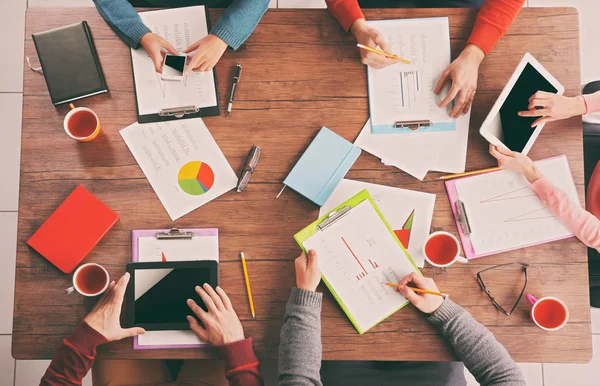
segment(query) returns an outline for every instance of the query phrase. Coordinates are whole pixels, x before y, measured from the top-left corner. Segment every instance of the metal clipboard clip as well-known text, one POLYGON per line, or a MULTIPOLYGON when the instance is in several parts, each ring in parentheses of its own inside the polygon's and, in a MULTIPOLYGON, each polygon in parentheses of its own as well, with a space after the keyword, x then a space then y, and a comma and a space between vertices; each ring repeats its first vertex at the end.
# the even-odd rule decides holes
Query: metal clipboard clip
POLYGON ((159 112, 159 116, 164 117, 173 116, 177 118, 182 118, 184 115, 198 113, 201 109, 194 106, 182 106, 184 107, 171 108, 167 109, 163 109, 159 112))
POLYGON ((416 121, 398 121, 394 122, 393 127, 396 128, 407 128, 414 131, 422 127, 429 127, 433 126, 433 122, 430 120, 420 120, 416 121))
POLYGON ((330 212, 327 218, 316 227, 321 231, 324 231, 326 228, 342 218, 349 213, 352 208, 353 207, 347 206, 343 206, 340 210, 332 212, 330 212))
POLYGON ((161 240, 165 239, 170 240, 174 239, 178 240, 185 239, 191 239, 195 236, 195 232, 185 232, 180 230, 176 228, 174 228, 167 232, 159 232, 155 234, 155 238, 161 240))
POLYGON ((465 235, 465 236, 469 237, 471 233, 471 229, 466 211, 463 201, 457 200, 455 204, 456 205, 457 215, 457 220, 458 222, 461 226, 465 235))

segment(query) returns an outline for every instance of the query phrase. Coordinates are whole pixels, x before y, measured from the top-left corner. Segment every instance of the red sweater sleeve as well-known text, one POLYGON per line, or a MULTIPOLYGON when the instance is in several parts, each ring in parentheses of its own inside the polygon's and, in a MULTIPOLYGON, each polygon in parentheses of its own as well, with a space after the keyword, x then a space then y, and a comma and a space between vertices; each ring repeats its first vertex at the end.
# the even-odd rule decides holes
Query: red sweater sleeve
POLYGON ((91 327, 87 323, 83 322, 64 340, 56 352, 54 357, 40 382, 40 386, 81 385, 83 379, 88 372, 92 365, 96 354, 96 347, 101 344, 107 342, 106 338, 91 327))
POLYGON ((524 0, 486 0, 479 12, 477 17, 471 34, 468 43, 474 44, 481 48, 487 54, 490 52, 499 39, 504 35, 513 22, 515 18, 525 2, 524 0))
POLYGON ((259 362, 252 348, 252 338, 247 339, 226 345, 218 348, 225 363, 225 372, 226 377, 229 381, 230 386, 263 386, 264 382, 259 370, 259 362))
POLYGON ((356 20, 365 18, 358 4, 358 0, 326 0, 327 6, 330 12, 338 21, 347 32, 356 20))

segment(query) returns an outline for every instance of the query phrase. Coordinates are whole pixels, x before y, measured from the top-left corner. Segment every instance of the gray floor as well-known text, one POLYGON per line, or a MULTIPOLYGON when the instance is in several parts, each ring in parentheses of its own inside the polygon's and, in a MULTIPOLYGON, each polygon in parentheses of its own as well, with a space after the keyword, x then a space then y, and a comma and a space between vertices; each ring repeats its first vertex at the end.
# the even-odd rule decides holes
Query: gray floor
MULTIPOLYGON (((0 0, 0 36, 4 36, 3 47, 4 54, 0 64, 0 115, 2 122, 0 129, 0 198, 0 244, 2 251, 0 262, 0 301, 0 386, 18 385, 27 386, 37 384, 50 361, 14 361, 10 353, 12 326, 18 197, 22 99, 23 44, 24 18, 27 0, 0 0)), ((592 309, 593 328, 594 358, 592 362, 586 365, 548 364, 520 364, 523 370, 530 386, 598 385, 600 377, 600 310, 592 309)), ((600 50, 596 39, 600 36, 600 11, 599 0, 528 0, 526 6, 575 6, 579 8, 582 51, 582 82, 600 79, 600 50)), ((271 0, 271 7, 290 8, 325 8, 324 0, 271 0)), ((91 0, 28 0, 28 6, 89 6, 93 5, 91 0)), ((270 382, 273 381, 273 366, 269 365, 270 382)), ((84 385, 92 385, 89 375, 84 381, 84 385)), ((470 377, 469 385, 477 385, 476 381, 470 377)))

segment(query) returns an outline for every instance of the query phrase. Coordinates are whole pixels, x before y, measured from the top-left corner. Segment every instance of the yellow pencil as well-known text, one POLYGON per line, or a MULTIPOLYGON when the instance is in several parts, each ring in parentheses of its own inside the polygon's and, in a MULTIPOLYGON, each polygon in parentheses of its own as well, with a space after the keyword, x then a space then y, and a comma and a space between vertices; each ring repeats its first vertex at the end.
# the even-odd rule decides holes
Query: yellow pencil
POLYGON ((245 256, 243 252, 240 253, 244 274, 247 291, 248 298, 250 306, 251 313, 254 319, 255 317, 255 310, 253 300, 248 273, 245 256))
POLYGON ((360 43, 356 46, 362 49, 382 55, 386 56, 388 58, 397 59, 406 64, 412 64, 412 62, 406 59, 405 59, 393 54, 389 54, 381 50, 367 46, 364 45, 360 43))
POLYGON ((440 180, 445 180, 457 178, 472 175, 484 173, 501 170, 499 167, 492 167, 494 168, 489 168, 477 170, 466 172, 454 174, 447 175, 440 177, 440 180))
MULTIPOLYGON (((423 289, 411 287, 408 288, 410 288, 415 292, 419 293, 423 293, 435 295, 445 297, 449 296, 448 295, 440 292, 423 289)), ((398 285, 390 282, 388 282, 384 283, 388 286, 393 287, 398 287, 398 285)))

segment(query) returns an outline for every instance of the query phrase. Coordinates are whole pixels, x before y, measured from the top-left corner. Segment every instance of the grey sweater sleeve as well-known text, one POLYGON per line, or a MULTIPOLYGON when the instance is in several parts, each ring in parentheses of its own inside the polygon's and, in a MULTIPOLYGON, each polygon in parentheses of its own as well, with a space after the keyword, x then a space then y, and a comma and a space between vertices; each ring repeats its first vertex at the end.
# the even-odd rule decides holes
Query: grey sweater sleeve
POLYGON ((499 343, 488 329, 479 323, 466 311, 448 298, 446 298, 440 307, 428 317, 428 321, 438 328, 453 348, 455 353, 482 386, 494 385, 509 386, 525 386, 526 384, 520 369, 510 356, 507 350, 499 343))
POLYGON ((280 337, 278 372, 278 385, 311 386, 322 386, 320 378, 320 371, 322 355, 321 336, 321 317, 322 293, 293 288, 287 305, 280 337))

